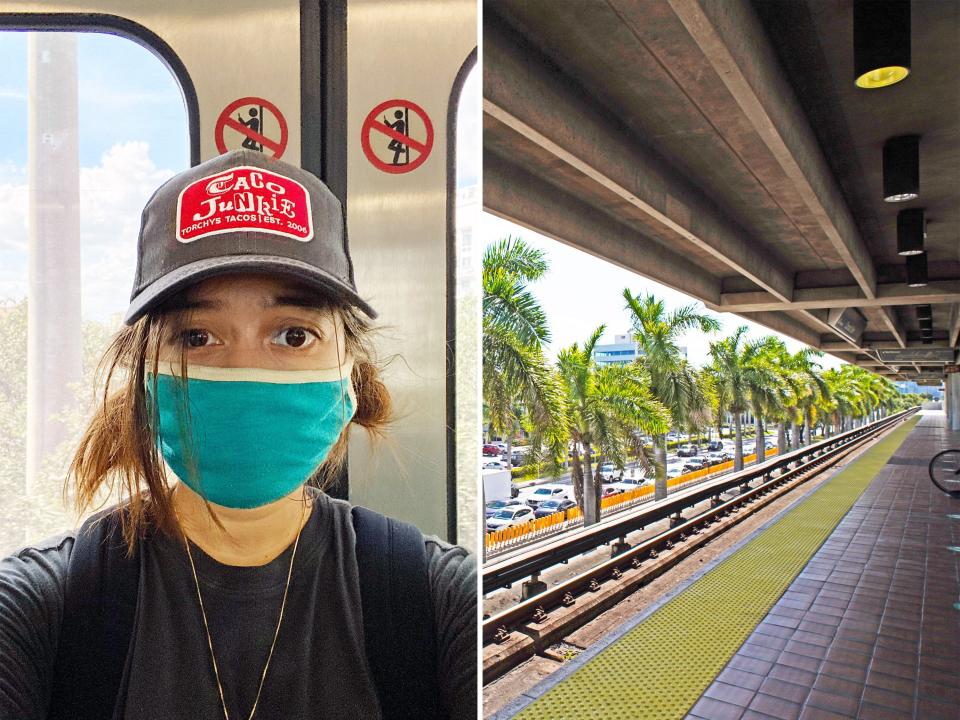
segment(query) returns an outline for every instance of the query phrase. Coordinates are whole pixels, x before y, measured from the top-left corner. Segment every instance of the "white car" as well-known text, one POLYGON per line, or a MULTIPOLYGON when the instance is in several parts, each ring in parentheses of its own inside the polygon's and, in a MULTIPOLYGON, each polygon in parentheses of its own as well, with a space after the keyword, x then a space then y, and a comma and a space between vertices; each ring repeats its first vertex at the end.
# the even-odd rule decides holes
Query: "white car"
POLYGON ((486 528, 488 532, 493 532, 508 527, 523 524, 534 519, 535 517, 533 509, 527 506, 520 507, 507 507, 499 510, 490 517, 486 522, 486 528))
POLYGON ((512 499, 490 501, 486 503, 485 512, 485 517, 490 518, 498 512, 505 509, 512 509, 524 507, 528 507, 523 501, 518 498, 510 498, 512 499))
POLYGON ((608 486, 622 491, 624 492, 637 489, 647 483, 648 479, 643 476, 637 476, 635 477, 627 477, 608 486))
POLYGON ((684 465, 688 472, 692 472, 704 469, 708 467, 708 460, 703 456, 696 456, 694 457, 686 458, 684 465))
POLYGON ((707 459, 708 465, 712 466, 726 462, 731 459, 730 454, 725 451, 720 451, 708 453, 704 457, 707 459))
POLYGON ((505 461, 501 459, 483 458, 482 465, 482 469, 510 469, 510 465, 505 461))
POLYGON ((542 485, 532 489, 521 493, 521 499, 525 501, 530 508, 537 508, 541 502, 554 499, 569 499, 567 488, 563 486, 551 485, 542 485))
POLYGON ((616 468, 614 464, 608 462, 602 464, 599 471, 601 481, 606 482, 612 482, 623 478, 623 471, 616 468))
POLYGON ((684 473, 683 468, 686 462, 684 459, 674 459, 668 461, 666 467, 666 474, 668 478, 674 478, 684 473))

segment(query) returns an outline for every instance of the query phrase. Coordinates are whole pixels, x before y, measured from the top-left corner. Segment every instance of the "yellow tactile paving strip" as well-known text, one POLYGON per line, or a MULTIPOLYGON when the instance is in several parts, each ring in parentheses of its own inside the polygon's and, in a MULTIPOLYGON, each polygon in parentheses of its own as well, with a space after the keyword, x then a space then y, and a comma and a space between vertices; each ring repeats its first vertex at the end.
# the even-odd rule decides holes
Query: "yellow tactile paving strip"
POLYGON ((837 474, 788 513, 567 678, 556 685, 514 717, 524 720, 643 720, 650 719, 675 720, 684 716, 772 607, 907 436, 919 419, 910 419, 837 474))

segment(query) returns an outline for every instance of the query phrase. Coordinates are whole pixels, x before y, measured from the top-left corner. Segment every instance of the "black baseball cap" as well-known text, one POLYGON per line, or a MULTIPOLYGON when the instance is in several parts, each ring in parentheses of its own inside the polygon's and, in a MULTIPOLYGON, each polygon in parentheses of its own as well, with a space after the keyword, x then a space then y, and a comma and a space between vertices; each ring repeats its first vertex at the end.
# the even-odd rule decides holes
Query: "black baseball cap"
POLYGON ((250 150, 233 150, 173 176, 154 193, 143 210, 138 245, 138 260, 130 304, 123 321, 129 325, 183 289, 203 279, 232 272, 270 272, 294 277, 375 318, 377 313, 359 296, 354 282, 341 203, 317 177, 303 169, 250 150))

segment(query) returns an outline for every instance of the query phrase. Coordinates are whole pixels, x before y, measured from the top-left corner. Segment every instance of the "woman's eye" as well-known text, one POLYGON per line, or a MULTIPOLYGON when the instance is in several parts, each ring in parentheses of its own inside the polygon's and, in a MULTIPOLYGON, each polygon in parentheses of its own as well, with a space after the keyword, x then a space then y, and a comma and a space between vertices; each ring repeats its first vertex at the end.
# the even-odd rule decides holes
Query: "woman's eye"
POLYGON ((186 347, 193 348, 206 347, 214 336, 206 330, 198 328, 194 328, 185 331, 181 334, 182 342, 186 347))
POLYGON ((310 331, 301 327, 292 327, 284 329, 277 334, 275 340, 279 345, 296 348, 308 346, 316 340, 316 336, 310 331))

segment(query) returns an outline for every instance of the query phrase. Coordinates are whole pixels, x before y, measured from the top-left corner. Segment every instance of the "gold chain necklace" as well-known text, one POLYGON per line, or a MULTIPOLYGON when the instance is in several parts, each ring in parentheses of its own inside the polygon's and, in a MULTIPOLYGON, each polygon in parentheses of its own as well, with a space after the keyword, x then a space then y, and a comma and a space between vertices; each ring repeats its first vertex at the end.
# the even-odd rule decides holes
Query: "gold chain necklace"
MULTIPOLYGON (((252 720, 256 710, 267 673, 277 640, 282 621, 291 578, 294 561, 300 537, 304 525, 303 518, 305 510, 301 515, 301 522, 293 548, 281 605, 278 621, 265 665, 263 670, 255 699, 247 720, 252 720)), ((181 525, 181 531, 187 550, 207 638, 216 682, 225 720, 230 720, 221 683, 209 628, 190 545, 181 525)))

